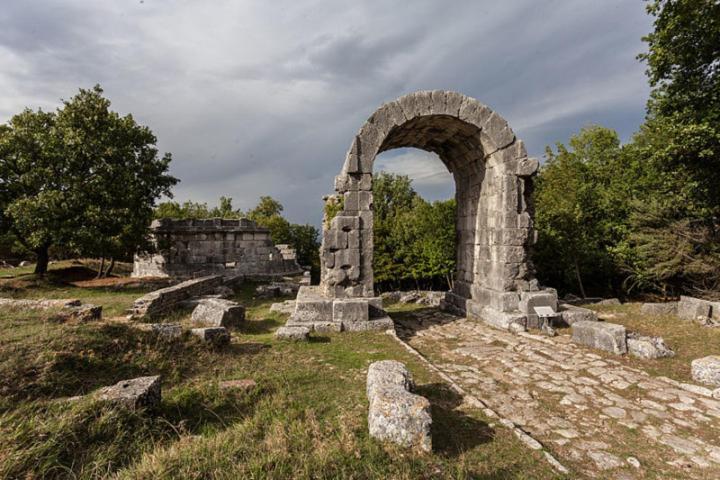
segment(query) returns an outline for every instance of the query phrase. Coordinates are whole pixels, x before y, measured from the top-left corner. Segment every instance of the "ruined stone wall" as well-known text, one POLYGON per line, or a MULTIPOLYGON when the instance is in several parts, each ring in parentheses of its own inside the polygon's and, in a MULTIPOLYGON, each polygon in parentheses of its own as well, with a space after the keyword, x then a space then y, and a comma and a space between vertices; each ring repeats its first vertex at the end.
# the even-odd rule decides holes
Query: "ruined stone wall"
POLYGON ((133 270, 133 277, 154 276, 167 276, 181 278, 190 278, 213 274, 228 276, 246 275, 251 276, 277 276, 303 273, 295 258, 295 251, 287 245, 276 246, 272 243, 269 230, 258 226, 252 221, 245 219, 236 220, 216 219, 184 220, 162 219, 153 222, 151 226, 152 234, 158 253, 144 253, 136 255, 133 270))

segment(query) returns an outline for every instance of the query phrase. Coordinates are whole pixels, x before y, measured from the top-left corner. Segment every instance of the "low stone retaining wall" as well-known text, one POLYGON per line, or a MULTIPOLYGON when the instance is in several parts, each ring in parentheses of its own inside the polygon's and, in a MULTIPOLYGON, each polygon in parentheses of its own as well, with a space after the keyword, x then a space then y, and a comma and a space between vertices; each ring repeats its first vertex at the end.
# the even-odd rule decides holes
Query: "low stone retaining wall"
POLYGON ((678 310, 678 302, 667 302, 663 303, 644 303, 641 307, 641 313, 645 315, 676 315, 678 310))
POLYGON ((81 301, 78 299, 22 299, 0 298, 0 307, 22 308, 31 309, 39 309, 62 308, 77 307, 81 305, 81 301))
POLYGON ((173 286, 151 292, 140 298, 135 301, 131 310, 132 316, 140 318, 145 317, 154 318, 170 311, 176 307, 182 302, 191 298, 207 294, 223 284, 223 277, 219 275, 213 275, 186 281, 173 286))
POLYGON ((370 435, 380 440, 392 442, 402 446, 426 452, 432 451, 430 403, 426 398, 409 392, 413 385, 411 376, 404 364, 390 360, 373 362, 368 368, 366 393, 369 401, 368 423, 370 435))

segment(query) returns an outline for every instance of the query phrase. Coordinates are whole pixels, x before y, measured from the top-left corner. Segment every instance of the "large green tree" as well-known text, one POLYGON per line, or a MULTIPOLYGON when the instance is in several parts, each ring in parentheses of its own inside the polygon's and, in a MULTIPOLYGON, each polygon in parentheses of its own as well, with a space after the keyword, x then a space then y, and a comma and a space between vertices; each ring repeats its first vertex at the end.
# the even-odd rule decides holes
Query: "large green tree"
POLYGON ((36 273, 43 274, 47 271, 50 246, 60 246, 84 255, 116 257, 126 256, 133 252, 144 242, 147 226, 152 217, 154 202, 162 195, 171 196, 170 188, 178 181, 167 173, 171 158, 170 153, 160 157, 155 146, 156 138, 148 128, 137 124, 131 115, 122 116, 110 110, 110 101, 103 97, 101 88, 97 86, 88 90, 82 89, 55 112, 25 110, 12 118, 0 132, 0 197, 2 230, 10 232, 37 257, 36 273))
POLYGON ((568 146, 558 143, 556 152, 548 148, 546 154, 547 159, 540 171, 535 183, 536 227, 539 233, 539 241, 535 248, 534 259, 540 279, 543 283, 576 292, 585 297, 588 283, 597 290, 612 287, 616 271, 614 263, 614 248, 625 238, 628 210, 628 190, 633 181, 626 178, 626 159, 622 153, 616 132, 599 126, 585 127, 578 134, 571 137, 568 146))
POLYGON ((647 64, 647 73, 653 90, 649 104, 652 115, 666 116, 677 114, 703 122, 717 123, 720 119, 720 8, 718 0, 652 0, 647 5, 648 13, 655 17, 653 32, 642 38, 648 43, 648 52, 638 56, 647 64))

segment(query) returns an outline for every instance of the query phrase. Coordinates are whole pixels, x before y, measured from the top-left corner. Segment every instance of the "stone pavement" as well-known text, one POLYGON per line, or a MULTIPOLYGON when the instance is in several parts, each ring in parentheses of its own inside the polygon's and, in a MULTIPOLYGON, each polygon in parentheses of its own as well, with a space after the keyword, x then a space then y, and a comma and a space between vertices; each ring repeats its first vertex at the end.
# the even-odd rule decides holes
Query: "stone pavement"
POLYGON ((567 335, 551 338, 525 333, 517 335, 432 309, 394 314, 397 335, 417 350, 467 392, 483 401, 503 418, 510 420, 543 444, 561 463, 590 478, 669 478, 720 479, 720 400, 712 398, 709 390, 660 377, 653 377, 640 370, 625 366, 616 360, 598 355, 590 349, 572 344, 567 335))

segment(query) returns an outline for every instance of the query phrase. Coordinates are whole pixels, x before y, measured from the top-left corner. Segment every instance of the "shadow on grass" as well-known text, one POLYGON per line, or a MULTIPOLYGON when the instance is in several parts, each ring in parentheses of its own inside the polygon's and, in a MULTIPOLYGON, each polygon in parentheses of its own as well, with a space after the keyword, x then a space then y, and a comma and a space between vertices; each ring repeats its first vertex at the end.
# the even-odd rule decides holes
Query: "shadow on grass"
POLYGON ((414 392, 427 398, 431 403, 433 450, 439 454, 449 457, 455 457, 482 444, 490 442, 495 438, 495 430, 485 423, 457 409, 462 404, 463 398, 453 390, 443 383, 433 383, 418 386, 414 392))
POLYGON ((251 334, 264 334, 271 333, 285 323, 281 320, 276 318, 268 317, 258 320, 246 320, 243 324, 240 329, 242 333, 251 334))
POLYGON ((246 392, 222 392, 213 384, 175 388, 164 397, 159 409, 133 411, 120 407, 115 407, 87 398, 75 403, 57 403, 46 406, 30 404, 6 417, 2 432, 8 434, 8 441, 4 446, 11 455, 0 466, 0 478, 74 478, 86 476, 88 469, 98 468, 106 473, 132 463, 143 452, 175 441, 183 436, 205 434, 209 431, 223 430, 232 424, 254 414, 260 397, 266 394, 258 389, 246 392))

